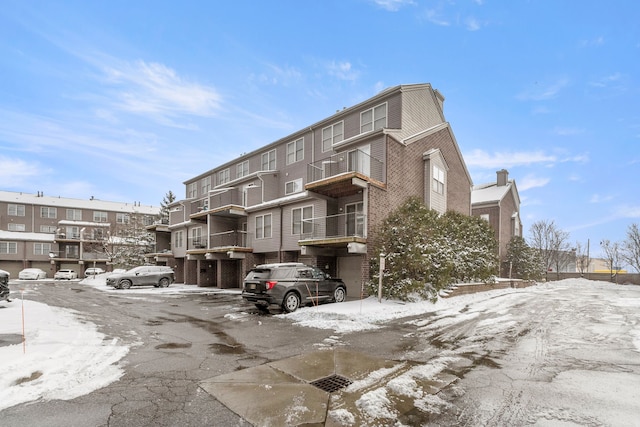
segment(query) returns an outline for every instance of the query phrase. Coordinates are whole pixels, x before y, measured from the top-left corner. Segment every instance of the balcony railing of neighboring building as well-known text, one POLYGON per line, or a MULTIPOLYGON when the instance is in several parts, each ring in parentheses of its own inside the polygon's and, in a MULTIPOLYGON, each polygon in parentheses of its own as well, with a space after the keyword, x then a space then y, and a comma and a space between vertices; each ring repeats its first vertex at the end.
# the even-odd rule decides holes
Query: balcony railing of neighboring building
POLYGON ((212 249, 219 248, 246 248, 250 247, 248 234, 246 231, 236 230, 230 230, 223 232, 215 233, 210 235, 210 246, 212 249))
POLYGON ((328 216, 302 220, 300 239, 300 244, 321 243, 329 244, 347 242, 366 242, 366 215, 362 213, 344 213, 328 216))
POLYGON ((371 156, 360 150, 355 150, 347 152, 338 153, 327 158, 310 163, 307 168, 307 182, 310 183, 334 177, 341 174, 355 173, 363 177, 382 182, 383 178, 383 162, 371 156))

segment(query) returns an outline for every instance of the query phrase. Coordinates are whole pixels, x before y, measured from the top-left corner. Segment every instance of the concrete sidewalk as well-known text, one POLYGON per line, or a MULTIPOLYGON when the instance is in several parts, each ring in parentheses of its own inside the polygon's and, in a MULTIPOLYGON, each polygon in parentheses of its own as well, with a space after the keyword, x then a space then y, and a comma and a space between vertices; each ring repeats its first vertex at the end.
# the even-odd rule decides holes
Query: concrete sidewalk
MULTIPOLYGON (((363 394, 384 386, 389 381, 405 373, 414 365, 410 362, 401 362, 374 358, 362 353, 341 349, 314 352, 219 376, 203 381, 201 387, 248 422, 256 426, 335 426, 364 425, 372 421, 364 407, 372 402, 362 399, 363 394)), ((456 379, 451 377, 441 381, 424 381, 420 388, 426 393, 434 394, 456 379)), ((416 409, 410 404, 403 408, 395 406, 394 413, 408 413, 416 409)))

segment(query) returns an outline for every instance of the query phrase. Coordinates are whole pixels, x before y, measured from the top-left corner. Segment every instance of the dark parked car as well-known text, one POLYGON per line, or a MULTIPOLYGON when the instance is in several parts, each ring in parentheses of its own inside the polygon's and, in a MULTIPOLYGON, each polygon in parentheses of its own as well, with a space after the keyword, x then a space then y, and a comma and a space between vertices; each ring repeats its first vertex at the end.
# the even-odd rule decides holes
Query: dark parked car
POLYGON ((174 271, 170 267, 162 266, 140 266, 130 269, 123 273, 110 274, 106 279, 106 285, 121 289, 128 289, 132 286, 152 285, 155 287, 167 287, 174 282, 174 271))
POLYGON ((346 298, 346 287, 342 279, 332 278, 319 268, 310 266, 300 263, 278 263, 259 265, 249 271, 243 282, 242 298, 246 301, 254 304, 262 310, 268 310, 270 305, 277 305, 287 312, 293 312, 303 305, 322 302, 343 302, 346 298))
POLYGON ((0 270, 0 300, 5 300, 10 303, 10 290, 8 282, 9 282, 10 273, 6 271, 2 270, 0 270))

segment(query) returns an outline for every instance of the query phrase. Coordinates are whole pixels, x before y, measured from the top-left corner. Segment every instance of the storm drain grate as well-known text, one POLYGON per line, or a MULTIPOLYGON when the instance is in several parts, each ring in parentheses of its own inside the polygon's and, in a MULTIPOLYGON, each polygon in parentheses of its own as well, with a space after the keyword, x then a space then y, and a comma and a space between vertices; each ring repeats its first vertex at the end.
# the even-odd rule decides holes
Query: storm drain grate
POLYGON ((335 374, 330 376, 319 379, 310 383, 320 389, 329 393, 335 392, 352 384, 352 381, 347 378, 335 374))

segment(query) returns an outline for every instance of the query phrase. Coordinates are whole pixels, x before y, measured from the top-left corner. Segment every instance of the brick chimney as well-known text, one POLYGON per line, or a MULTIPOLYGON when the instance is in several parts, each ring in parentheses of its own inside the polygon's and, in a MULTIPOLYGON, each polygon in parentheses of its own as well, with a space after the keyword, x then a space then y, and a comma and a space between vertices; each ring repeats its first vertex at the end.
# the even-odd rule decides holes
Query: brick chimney
POLYGON ((505 168, 496 172, 497 174, 497 186, 503 186, 507 185, 508 181, 508 172, 505 168))

